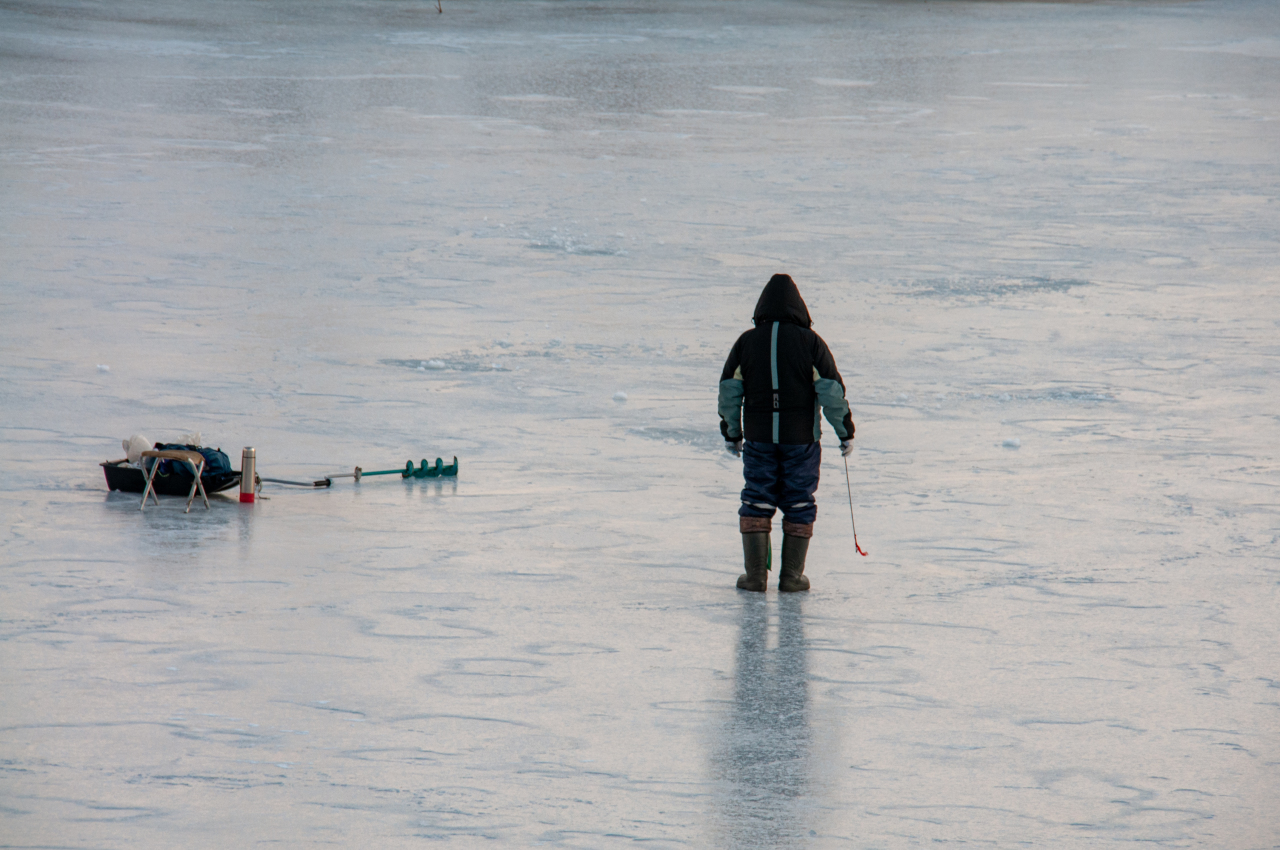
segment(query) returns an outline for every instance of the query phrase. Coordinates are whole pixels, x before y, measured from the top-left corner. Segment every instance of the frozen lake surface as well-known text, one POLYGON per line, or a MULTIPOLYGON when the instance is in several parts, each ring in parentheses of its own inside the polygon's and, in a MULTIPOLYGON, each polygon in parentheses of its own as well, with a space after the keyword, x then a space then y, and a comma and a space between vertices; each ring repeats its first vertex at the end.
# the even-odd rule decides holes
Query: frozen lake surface
POLYGON ((423 2, 51 0, 0 6, 0 847, 103 848, 526 846, 609 848, 1203 847, 1248 850, 1280 846, 1280 630, 1277 623, 1280 359, 1280 11, 1273 2, 966 3, 708 2, 423 2), (848 382, 859 439, 850 468, 864 559, 853 553, 842 468, 829 431, 807 596, 739 593, 738 464, 723 452, 714 406, 719 369, 769 275, 793 274, 848 382), (184 516, 179 498, 139 515, 138 496, 108 493, 99 468, 133 432, 168 440, 193 429, 232 455, 256 445, 261 475, 295 478, 458 455, 457 482, 345 481, 324 492, 272 488, 251 508, 224 494, 184 516))

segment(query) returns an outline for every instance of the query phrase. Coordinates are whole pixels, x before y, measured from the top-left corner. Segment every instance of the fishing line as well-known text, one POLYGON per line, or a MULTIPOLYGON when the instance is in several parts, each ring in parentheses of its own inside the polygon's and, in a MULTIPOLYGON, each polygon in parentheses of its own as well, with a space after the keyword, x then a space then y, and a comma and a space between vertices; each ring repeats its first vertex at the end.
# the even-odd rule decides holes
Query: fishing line
POLYGON ((847 489, 849 497, 850 513, 856 551, 861 555, 865 557, 868 553, 861 549, 857 541, 856 528, 856 523, 854 517, 851 487, 848 468, 847 457, 842 455, 844 462, 847 489))

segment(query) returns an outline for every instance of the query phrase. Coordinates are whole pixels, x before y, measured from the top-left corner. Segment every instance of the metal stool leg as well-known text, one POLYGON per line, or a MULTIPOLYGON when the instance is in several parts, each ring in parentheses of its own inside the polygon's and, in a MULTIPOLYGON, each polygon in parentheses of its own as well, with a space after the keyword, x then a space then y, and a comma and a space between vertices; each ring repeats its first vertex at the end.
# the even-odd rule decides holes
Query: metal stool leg
POLYGON ((148 477, 141 503, 140 511, 144 511, 149 493, 155 499, 157 507, 159 504, 158 495, 154 492, 153 483, 153 479, 160 463, 159 459, 155 459, 148 477))
POLYGON ((187 463, 192 469, 195 475, 195 479, 191 488, 184 513, 189 513, 195 494, 198 488, 205 501, 206 508, 209 509, 209 503, 205 494, 201 479, 204 464, 202 459, 198 466, 194 461, 188 460, 187 463))

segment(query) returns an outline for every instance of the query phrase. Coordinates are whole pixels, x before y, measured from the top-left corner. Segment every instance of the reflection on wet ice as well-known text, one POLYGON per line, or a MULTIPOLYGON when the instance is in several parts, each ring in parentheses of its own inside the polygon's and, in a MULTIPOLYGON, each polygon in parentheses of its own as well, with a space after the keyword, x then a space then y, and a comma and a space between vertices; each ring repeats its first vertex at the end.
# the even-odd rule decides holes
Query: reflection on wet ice
POLYGON ((809 824, 801 809, 810 781, 811 757, 811 730, 809 719, 808 663, 802 614, 803 599, 794 595, 770 600, 770 595, 752 595, 742 600, 736 649, 733 699, 713 765, 722 791, 719 805, 726 848, 772 848, 789 846, 807 832, 809 824), (770 646, 770 609, 776 610, 776 645, 770 646))

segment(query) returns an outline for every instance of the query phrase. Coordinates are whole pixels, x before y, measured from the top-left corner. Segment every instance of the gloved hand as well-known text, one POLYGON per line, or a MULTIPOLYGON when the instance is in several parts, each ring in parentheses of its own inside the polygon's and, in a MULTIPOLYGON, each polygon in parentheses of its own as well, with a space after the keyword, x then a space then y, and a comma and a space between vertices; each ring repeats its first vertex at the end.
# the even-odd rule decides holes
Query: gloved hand
POLYGON ((853 452, 853 439, 848 440, 842 440, 840 443, 840 452, 842 457, 847 457, 853 452))
POLYGON ((741 438, 735 441, 726 441, 725 448, 728 451, 736 457, 741 457, 741 453, 743 445, 743 439, 741 438))

